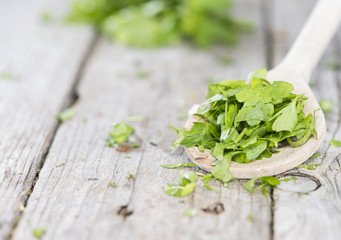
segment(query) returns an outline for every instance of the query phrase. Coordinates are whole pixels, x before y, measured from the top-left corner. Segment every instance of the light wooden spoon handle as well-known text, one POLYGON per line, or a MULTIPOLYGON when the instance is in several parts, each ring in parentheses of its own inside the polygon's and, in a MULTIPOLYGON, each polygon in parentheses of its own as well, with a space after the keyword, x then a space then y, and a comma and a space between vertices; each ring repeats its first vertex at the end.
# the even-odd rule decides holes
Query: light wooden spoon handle
POLYGON ((308 83, 310 79, 311 74, 330 41, 337 29, 341 21, 341 0, 319 0, 300 33, 289 52, 280 65, 288 71, 294 71, 296 76, 298 76, 308 83))

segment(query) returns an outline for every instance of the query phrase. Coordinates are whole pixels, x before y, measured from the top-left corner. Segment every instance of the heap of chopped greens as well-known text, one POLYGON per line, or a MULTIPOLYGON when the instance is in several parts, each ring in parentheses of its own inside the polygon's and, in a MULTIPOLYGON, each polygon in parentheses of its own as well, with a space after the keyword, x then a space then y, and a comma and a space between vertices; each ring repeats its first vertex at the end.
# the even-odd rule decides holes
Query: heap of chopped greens
POLYGON ((271 83, 266 80, 267 69, 258 69, 249 74, 248 82, 240 80, 228 80, 215 84, 209 84, 205 103, 194 107, 194 114, 201 118, 199 122, 194 122, 193 126, 189 131, 184 128, 177 130, 179 137, 174 143, 175 148, 180 146, 191 147, 197 146, 199 150, 210 149, 212 154, 216 159, 212 172, 213 176, 225 183, 229 181, 233 178, 229 170, 231 160, 240 163, 249 163, 255 160, 259 160, 264 157, 269 158, 272 154, 277 153, 281 146, 288 145, 294 147, 298 147, 304 144, 312 135, 316 137, 315 122, 315 117, 311 114, 305 116, 303 111, 307 98, 303 95, 296 95, 291 92, 295 89, 291 84, 281 81, 275 81, 271 83))
POLYGON ((200 47, 207 47, 217 42, 227 44, 234 44, 238 41, 238 37, 241 32, 251 30, 250 24, 236 20, 229 14, 232 4, 232 0, 127 0, 123 1, 113 0, 73 0, 71 11, 67 19, 72 22, 84 22, 93 24, 103 33, 107 35, 116 41, 128 45, 142 47, 153 47, 170 44, 177 42, 183 38, 188 38, 192 40, 200 47))

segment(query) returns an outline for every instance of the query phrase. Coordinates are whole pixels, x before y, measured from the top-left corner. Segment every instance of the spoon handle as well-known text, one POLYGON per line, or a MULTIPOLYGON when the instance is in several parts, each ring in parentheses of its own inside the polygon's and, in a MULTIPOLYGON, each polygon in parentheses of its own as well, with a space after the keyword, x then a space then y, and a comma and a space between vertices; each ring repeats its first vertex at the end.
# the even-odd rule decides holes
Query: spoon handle
POLYGON ((304 26, 286 57, 280 65, 291 71, 295 71, 296 75, 302 78, 305 82, 309 82, 311 74, 334 34, 336 32, 341 21, 341 0, 319 0, 313 10, 304 26))

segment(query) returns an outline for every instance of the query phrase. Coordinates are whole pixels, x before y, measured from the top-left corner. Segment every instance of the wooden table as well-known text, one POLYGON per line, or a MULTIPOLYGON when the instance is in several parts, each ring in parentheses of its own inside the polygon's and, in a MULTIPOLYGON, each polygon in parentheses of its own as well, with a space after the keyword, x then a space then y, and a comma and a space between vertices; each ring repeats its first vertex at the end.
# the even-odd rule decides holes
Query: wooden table
POLYGON ((214 48, 210 50, 199 50, 188 44, 149 50, 135 49, 120 46, 98 36, 90 27, 66 25, 55 19, 45 24, 38 18, 43 11, 50 10, 54 17, 63 15, 67 9, 68 1, 38 0, 28 2, 15 0, 0 3, 0 131, 0 239, 33 239, 32 230, 41 227, 46 228, 44 239, 268 239, 341 239, 341 198, 340 149, 329 145, 330 138, 341 139, 340 120, 340 105, 341 71, 332 70, 325 66, 331 63, 340 63, 341 51, 340 30, 313 76, 314 91, 319 99, 330 99, 336 104, 331 113, 326 114, 328 134, 325 142, 318 152, 322 155, 310 162, 322 164, 316 170, 294 169, 287 174, 298 176, 298 180, 283 183, 266 197, 258 190, 251 194, 242 187, 246 180, 233 180, 226 189, 218 181, 211 184, 218 190, 212 191, 203 188, 200 180, 194 193, 188 197, 178 198, 167 196, 162 188, 169 183, 176 183, 180 169, 173 170, 161 168, 159 164, 168 164, 189 161, 182 148, 169 152, 176 135, 168 126, 182 127, 185 120, 178 117, 180 113, 186 112, 192 104, 202 102, 209 77, 224 80, 229 78, 242 79, 253 69, 266 66, 270 68, 278 63, 284 56, 303 24, 315 2, 310 0, 237 0, 235 14, 254 23, 256 31, 243 37, 239 45, 233 48, 214 48), (140 147, 124 154, 105 146, 104 142, 113 122, 120 122, 130 115, 141 115, 147 117, 146 121, 131 124, 144 143, 140 147), (72 120, 59 124, 55 115, 72 104, 78 113, 72 120), (219 214, 207 213, 201 210, 214 203, 223 203, 224 211, 219 214), (233 64, 224 66, 219 63, 220 56, 227 56, 233 59, 233 64), (191 218, 183 214, 187 208, 197 208, 197 215, 191 218), (126 179, 128 174, 133 174, 135 179, 126 179), (116 182, 116 187, 109 186, 109 182, 116 182), (148 75, 143 79, 137 75, 148 75))

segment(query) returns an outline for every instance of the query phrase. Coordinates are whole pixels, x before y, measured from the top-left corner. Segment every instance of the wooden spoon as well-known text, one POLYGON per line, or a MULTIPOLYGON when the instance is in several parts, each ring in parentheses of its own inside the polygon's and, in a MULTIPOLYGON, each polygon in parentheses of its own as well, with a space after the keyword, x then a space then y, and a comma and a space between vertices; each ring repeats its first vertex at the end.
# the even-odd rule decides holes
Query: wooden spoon
MULTIPOLYGON (((285 81, 290 83, 295 87, 294 94, 305 94, 308 98, 304 111, 307 114, 312 113, 320 107, 313 93, 308 84, 312 72, 332 37, 336 31, 341 20, 341 0, 320 0, 316 5, 305 25, 285 59, 275 68, 268 72, 267 80, 272 81, 285 81)), ((280 148, 280 153, 273 154, 271 158, 265 158, 246 164, 237 163, 232 161, 230 168, 233 177, 238 178, 252 178, 279 174, 293 168, 307 160, 310 156, 314 154, 324 140, 326 131, 325 120, 324 115, 322 111, 316 111, 316 123, 317 139, 312 137, 303 145, 297 148, 289 147, 280 148)), ((211 155, 210 150, 206 149, 201 153, 197 147, 195 147, 185 149, 188 156, 196 165, 205 170, 210 172, 212 168, 212 163, 217 160, 211 155)), ((198 117, 193 115, 187 121, 185 126, 188 131, 195 121, 200 121, 198 117)))

